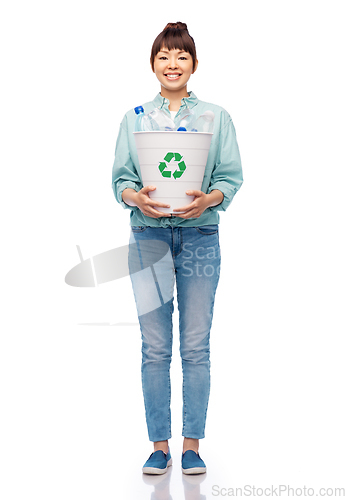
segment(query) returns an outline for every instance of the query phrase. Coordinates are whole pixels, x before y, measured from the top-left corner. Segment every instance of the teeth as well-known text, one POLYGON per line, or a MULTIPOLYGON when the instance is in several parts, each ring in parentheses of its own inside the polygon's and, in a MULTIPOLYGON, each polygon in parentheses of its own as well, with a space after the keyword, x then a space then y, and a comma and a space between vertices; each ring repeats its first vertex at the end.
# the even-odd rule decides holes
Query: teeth
POLYGON ((168 74, 165 76, 171 79, 176 79, 181 75, 173 74, 168 74))

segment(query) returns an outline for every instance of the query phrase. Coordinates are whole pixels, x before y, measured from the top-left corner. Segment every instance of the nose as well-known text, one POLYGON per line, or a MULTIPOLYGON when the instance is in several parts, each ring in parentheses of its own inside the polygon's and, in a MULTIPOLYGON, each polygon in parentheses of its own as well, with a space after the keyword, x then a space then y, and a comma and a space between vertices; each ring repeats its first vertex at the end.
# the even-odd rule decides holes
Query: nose
POLYGON ((169 69, 176 69, 178 66, 177 61, 175 59, 171 59, 169 62, 169 69))

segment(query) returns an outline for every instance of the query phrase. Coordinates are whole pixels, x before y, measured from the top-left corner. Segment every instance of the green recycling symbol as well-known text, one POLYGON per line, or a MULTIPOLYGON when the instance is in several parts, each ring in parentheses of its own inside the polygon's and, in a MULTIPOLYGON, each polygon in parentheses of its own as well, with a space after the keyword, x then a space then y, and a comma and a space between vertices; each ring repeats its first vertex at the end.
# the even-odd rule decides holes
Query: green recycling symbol
POLYGON ((181 159, 183 158, 181 154, 179 153, 168 152, 164 158, 164 161, 160 162, 158 167, 163 177, 170 178, 172 177, 172 171, 167 169, 167 168, 172 160, 174 159, 177 164, 178 162, 178 168, 173 173, 174 180, 175 179, 180 178, 183 174, 186 169, 186 167, 185 162, 181 159))

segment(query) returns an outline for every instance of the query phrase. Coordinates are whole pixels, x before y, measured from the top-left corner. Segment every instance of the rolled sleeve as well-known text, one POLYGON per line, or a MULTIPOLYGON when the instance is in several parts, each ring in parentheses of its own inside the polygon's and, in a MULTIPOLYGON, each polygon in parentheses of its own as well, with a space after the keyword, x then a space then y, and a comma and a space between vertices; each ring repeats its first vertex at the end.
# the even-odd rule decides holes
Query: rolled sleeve
POLYGON ((123 208, 133 210, 137 207, 128 206, 122 199, 122 192, 127 188, 131 188, 138 192, 142 187, 142 183, 131 157, 128 140, 128 135, 126 117, 126 115, 121 123, 115 150, 115 155, 112 172, 112 187, 114 195, 117 201, 123 208))
POLYGON ((243 177, 242 168, 239 150, 237 142, 235 129, 231 117, 227 114, 225 118, 226 122, 220 130, 220 138, 216 163, 211 175, 210 184, 207 191, 208 195, 212 191, 216 189, 220 190, 224 196, 223 201, 218 205, 212 208, 219 211, 226 211, 236 193, 240 188, 243 182, 243 177))

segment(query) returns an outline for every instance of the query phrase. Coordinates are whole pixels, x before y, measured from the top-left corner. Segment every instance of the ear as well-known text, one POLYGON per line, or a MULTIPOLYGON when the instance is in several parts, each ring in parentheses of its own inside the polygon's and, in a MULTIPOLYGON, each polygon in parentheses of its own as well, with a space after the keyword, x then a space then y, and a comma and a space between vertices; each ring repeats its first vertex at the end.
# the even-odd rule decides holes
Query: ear
POLYGON ((196 62, 194 71, 191 73, 194 74, 197 69, 198 65, 198 61, 196 58, 196 62))

